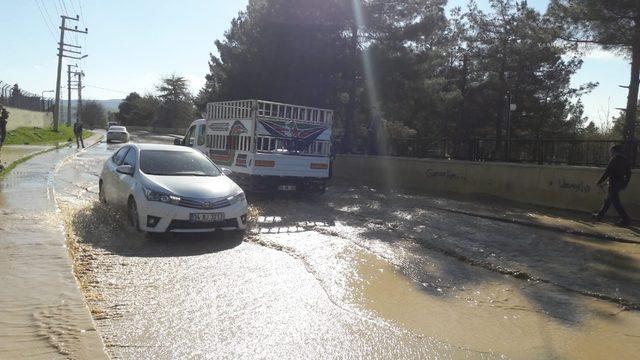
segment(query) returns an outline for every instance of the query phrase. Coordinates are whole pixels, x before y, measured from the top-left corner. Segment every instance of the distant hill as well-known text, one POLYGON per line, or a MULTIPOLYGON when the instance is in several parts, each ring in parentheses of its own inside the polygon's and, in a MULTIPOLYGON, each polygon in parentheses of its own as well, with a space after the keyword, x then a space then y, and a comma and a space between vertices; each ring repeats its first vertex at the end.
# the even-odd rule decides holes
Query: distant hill
POLYGON ((107 112, 117 112, 119 104, 124 100, 121 99, 113 99, 109 100, 95 100, 103 105, 107 112))
MULTIPOLYGON (((107 112, 116 112, 119 110, 118 107, 123 100, 119 99, 101 100, 95 100, 87 99, 90 101, 95 101, 99 103, 104 107, 107 112)), ((67 101, 64 99, 61 103, 61 122, 67 122, 67 113, 66 109, 67 105, 67 101)), ((72 119, 75 119, 75 113, 77 106, 77 100, 71 100, 72 114, 72 119)))
MULTIPOLYGON (((117 112, 119 104, 124 100, 120 99, 100 100, 96 100, 89 99, 83 101, 95 101, 99 103, 104 107, 107 112, 117 112)), ((71 102, 73 111, 74 111, 77 106, 77 100, 72 100, 71 102)), ((61 109, 66 109, 67 102, 66 100, 62 100, 61 109)))

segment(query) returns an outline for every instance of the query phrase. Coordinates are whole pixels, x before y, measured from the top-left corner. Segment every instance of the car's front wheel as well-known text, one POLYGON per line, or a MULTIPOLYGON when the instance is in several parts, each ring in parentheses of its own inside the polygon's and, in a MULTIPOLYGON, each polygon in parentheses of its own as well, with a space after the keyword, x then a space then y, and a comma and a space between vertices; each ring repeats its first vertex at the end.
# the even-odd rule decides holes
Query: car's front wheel
POLYGON ((103 183, 101 180, 99 183, 99 200, 101 204, 107 204, 107 201, 104 192, 104 188, 103 183))
POLYGON ((128 201, 128 217, 130 224, 136 231, 140 231, 139 215, 136 202, 134 198, 130 197, 128 201))

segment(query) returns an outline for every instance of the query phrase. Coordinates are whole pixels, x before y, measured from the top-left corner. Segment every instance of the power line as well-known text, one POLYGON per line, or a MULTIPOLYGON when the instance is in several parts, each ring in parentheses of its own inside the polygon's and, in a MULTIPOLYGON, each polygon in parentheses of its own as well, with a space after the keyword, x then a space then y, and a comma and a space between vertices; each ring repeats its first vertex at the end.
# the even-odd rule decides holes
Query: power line
POLYGON ((85 23, 83 11, 82 2, 81 0, 77 0, 79 5, 81 19, 82 19, 83 26, 85 26, 85 23))
POLYGON ((48 21, 51 22, 53 28, 55 28, 55 26, 53 22, 51 20, 51 16, 48 11, 48 9, 46 5, 43 0, 40 0, 40 1, 45 12, 47 17, 48 21))
POLYGON ((97 89, 108 91, 116 93, 129 94, 130 92, 123 91, 106 88, 92 85, 86 84, 84 86, 97 89))
POLYGON ((38 0, 34 0, 35 3, 37 7, 48 30, 54 41, 55 41, 55 36, 49 24, 46 19, 42 10, 40 7, 40 5, 38 2, 38 0))
MULTIPOLYGON (((51 29, 56 29, 56 27, 54 23, 51 19, 51 17, 48 11, 48 9, 43 0, 40 0, 40 3, 44 12, 46 15, 46 20, 50 25, 51 29)), ((55 34, 54 37, 55 39, 55 34)), ((54 30, 53 32, 55 32, 54 30)))
POLYGON ((64 9, 64 14, 68 16, 69 15, 66 7, 66 2, 65 4, 64 0, 58 0, 60 4, 62 9, 64 9))
POLYGON ((53 5, 55 9, 56 14, 62 14, 62 9, 58 9, 58 4, 54 1, 53 0, 53 5))
MULTIPOLYGON (((86 24, 84 16, 82 4, 82 0, 77 0, 82 24, 82 26, 86 28, 86 24)), ((83 47, 87 52, 88 50, 87 43, 87 39, 88 35, 83 37, 83 47)), ((83 69, 85 66, 85 60, 83 59, 81 61, 83 69)), ((73 4, 73 0, 71 0, 72 2, 73 4)))
POLYGON ((71 8, 72 9, 74 14, 79 15, 79 13, 75 7, 74 2, 73 0, 70 0, 70 4, 71 8))

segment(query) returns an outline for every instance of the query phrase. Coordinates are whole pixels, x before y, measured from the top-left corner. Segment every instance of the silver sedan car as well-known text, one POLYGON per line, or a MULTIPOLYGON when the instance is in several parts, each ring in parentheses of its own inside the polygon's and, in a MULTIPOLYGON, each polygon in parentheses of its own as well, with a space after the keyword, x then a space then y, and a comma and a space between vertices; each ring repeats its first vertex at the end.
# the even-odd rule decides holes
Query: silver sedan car
POLYGON ((124 143, 129 142, 130 136, 125 126, 111 126, 107 132, 107 134, 106 139, 107 143, 117 142, 121 142, 124 143))
POLYGON ((235 230, 244 231, 247 227, 248 204, 244 193, 240 187, 228 177, 229 170, 220 168, 199 151, 184 147, 148 144, 134 144, 124 146, 105 162, 99 181, 99 195, 100 201, 125 210, 130 224, 137 230, 149 233, 189 233, 210 232, 218 230, 235 230))

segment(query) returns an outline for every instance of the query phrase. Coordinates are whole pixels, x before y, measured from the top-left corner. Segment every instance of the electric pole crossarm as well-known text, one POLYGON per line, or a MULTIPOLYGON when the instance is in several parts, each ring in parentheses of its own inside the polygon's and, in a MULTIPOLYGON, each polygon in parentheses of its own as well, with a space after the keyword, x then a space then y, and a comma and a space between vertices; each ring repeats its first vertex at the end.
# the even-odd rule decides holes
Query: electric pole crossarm
POLYGON ((63 49, 64 53, 65 52, 76 54, 81 55, 81 52, 69 50, 67 49, 63 49))
MULTIPOLYGON (((81 46, 74 45, 70 44, 62 43, 58 43, 58 45, 66 46, 74 48, 81 49, 81 46)), ((64 50, 67 51, 69 50, 64 50)))
POLYGON ((76 28, 72 28, 60 27, 60 29, 64 31, 69 31, 84 34, 88 34, 88 29, 83 30, 79 30, 76 28))
POLYGON ((85 55, 81 57, 77 57, 66 55, 61 55, 61 57, 73 59, 77 60, 81 60, 88 57, 88 55, 85 55))

